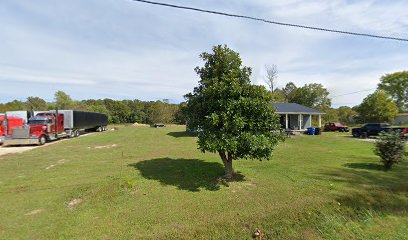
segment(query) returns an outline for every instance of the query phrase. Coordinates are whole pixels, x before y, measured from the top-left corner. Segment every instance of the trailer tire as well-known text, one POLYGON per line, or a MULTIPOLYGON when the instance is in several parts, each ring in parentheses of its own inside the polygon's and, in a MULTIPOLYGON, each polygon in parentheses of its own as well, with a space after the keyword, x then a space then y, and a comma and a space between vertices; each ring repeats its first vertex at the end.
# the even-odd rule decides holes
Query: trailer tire
POLYGON ((41 135, 39 139, 39 145, 44 145, 47 141, 47 139, 45 135, 41 135))
POLYGON ((70 135, 69 133, 69 138, 73 138, 76 137, 76 134, 74 130, 71 130, 70 135))
POLYGON ((96 132, 102 132, 102 127, 98 126, 100 127, 97 127, 96 132))
POLYGON ((75 130, 75 135, 74 133, 75 137, 79 137, 80 134, 79 130, 75 130))

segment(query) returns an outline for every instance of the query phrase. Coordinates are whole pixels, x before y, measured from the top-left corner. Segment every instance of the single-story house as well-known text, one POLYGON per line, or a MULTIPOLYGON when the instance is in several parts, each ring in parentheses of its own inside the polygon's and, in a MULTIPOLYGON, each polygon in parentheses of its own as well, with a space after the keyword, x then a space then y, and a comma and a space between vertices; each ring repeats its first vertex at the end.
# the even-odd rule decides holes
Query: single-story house
POLYGON ((398 114, 395 118, 393 122, 394 125, 403 125, 408 124, 408 113, 402 113, 398 114))
POLYGON ((280 115, 280 121, 282 128, 286 129, 299 130, 308 129, 306 128, 312 127, 312 116, 318 116, 318 128, 322 127, 321 120, 321 115, 325 114, 324 112, 314 109, 299 104, 293 103, 271 103, 275 109, 275 113, 280 115))
MULTIPOLYGON (((324 112, 314 109, 299 104, 293 103, 271 103, 274 108, 276 114, 280 115, 280 123, 283 129, 290 130, 304 130, 312 126, 312 116, 318 116, 318 127, 322 127, 321 122, 321 115, 325 114, 324 112)), ((189 126, 189 125, 187 120, 186 127, 186 132, 194 132, 197 131, 189 126)))

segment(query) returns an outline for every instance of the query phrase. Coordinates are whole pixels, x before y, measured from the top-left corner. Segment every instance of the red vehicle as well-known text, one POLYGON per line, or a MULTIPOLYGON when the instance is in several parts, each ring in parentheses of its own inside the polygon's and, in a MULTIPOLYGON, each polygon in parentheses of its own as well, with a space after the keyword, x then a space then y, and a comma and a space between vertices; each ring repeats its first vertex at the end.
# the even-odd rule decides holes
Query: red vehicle
POLYGON ((348 126, 340 125, 342 124, 338 123, 328 122, 330 123, 326 123, 324 127, 324 131, 334 131, 345 132, 349 132, 349 130, 348 126))
POLYGON ((102 131, 106 130, 106 127, 108 119, 105 114, 70 110, 63 110, 59 111, 41 112, 35 115, 35 117, 29 118, 27 124, 20 126, 22 127, 13 128, 12 134, 4 137, 4 145, 24 145, 37 144, 42 145, 50 141, 65 137, 78 137, 81 129, 89 130, 102 131))
POLYGON ((15 117, 6 117, 6 115, 1 115, 0 118, 0 143, 4 142, 3 141, 3 138, 7 135, 11 135, 13 131, 13 128, 19 127, 23 126, 23 119, 21 118, 15 117))

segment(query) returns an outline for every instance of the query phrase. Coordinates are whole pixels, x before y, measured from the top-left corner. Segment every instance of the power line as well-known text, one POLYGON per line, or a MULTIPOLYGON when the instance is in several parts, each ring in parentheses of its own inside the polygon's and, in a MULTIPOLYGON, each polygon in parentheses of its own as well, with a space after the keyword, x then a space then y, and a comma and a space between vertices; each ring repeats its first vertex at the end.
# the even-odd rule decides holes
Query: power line
POLYGON ((369 88, 371 89, 367 89, 354 92, 347 93, 339 95, 337 95, 330 98, 335 98, 337 97, 349 95, 363 92, 370 91, 375 89, 377 88, 369 88))
POLYGON ((196 11, 200 12, 213 14, 231 17, 238 18, 251 19, 249 20, 259 21, 271 24, 300 28, 312 30, 343 34, 350 35, 367 37, 399 41, 408 42, 408 39, 404 38, 399 38, 387 36, 364 33, 353 32, 340 30, 325 28, 316 27, 289 23, 273 21, 260 18, 242 15, 233 14, 229 13, 216 11, 197 8, 183 6, 165 3, 157 2, 142 0, 130 0, 132 1, 145 3, 149 4, 162 6, 180 9, 196 11))

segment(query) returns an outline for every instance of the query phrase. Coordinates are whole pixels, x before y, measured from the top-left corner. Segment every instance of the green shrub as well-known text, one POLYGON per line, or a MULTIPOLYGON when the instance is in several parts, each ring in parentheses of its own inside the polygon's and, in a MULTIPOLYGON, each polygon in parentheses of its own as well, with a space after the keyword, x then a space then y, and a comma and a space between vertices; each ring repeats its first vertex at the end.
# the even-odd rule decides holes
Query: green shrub
POLYGON ((126 190, 128 190, 133 189, 136 185, 136 180, 132 177, 124 177, 122 180, 121 178, 120 187, 126 190))
POLYGON ((401 133, 397 131, 393 131, 389 132, 385 132, 380 134, 380 138, 375 144, 375 148, 374 150, 375 154, 381 157, 381 161, 387 170, 391 168, 394 164, 400 162, 404 158, 405 152, 405 141, 402 137, 401 133))

